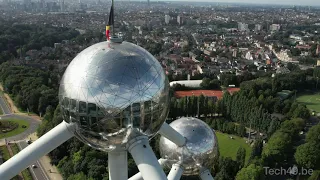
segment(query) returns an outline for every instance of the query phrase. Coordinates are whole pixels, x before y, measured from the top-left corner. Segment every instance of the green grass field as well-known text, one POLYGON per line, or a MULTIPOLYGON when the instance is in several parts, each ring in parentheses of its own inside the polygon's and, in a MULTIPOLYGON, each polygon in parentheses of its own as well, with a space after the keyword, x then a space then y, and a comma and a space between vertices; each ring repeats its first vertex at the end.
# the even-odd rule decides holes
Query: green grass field
POLYGON ((0 146, 0 150, 2 154, 4 161, 8 161, 6 160, 10 159, 10 155, 8 150, 6 146, 4 145, 5 146, 0 146))
POLYGON ((19 127, 15 129, 12 131, 5 133, 0 133, 0 139, 2 138, 14 136, 23 132, 27 129, 28 129, 29 125, 30 124, 26 121, 18 119, 7 119, 5 120, 1 120, 4 121, 9 121, 14 122, 19 124, 19 127), (27 127, 25 128, 21 127, 24 126, 23 125, 27 127))
POLYGON ((300 95, 297 99, 298 102, 306 105, 308 109, 310 109, 312 111, 317 111, 315 112, 320 113, 320 94, 318 93, 316 94, 308 94, 300 95))
POLYGON ((244 147, 246 151, 246 162, 248 161, 251 151, 251 147, 247 144, 243 138, 233 135, 226 134, 215 131, 218 139, 220 155, 226 157, 231 157, 234 161, 236 158, 237 152, 239 148, 240 147, 244 147), (230 137, 231 136, 235 139, 231 139, 230 137))

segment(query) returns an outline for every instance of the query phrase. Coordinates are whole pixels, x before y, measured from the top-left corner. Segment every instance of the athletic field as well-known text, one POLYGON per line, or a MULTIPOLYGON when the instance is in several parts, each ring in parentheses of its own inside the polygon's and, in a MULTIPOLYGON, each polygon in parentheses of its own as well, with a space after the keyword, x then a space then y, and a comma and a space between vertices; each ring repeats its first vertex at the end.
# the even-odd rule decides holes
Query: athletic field
POLYGON ((247 144, 246 143, 244 139, 240 137, 232 135, 221 133, 216 131, 216 134, 218 139, 220 155, 226 157, 230 157, 234 160, 236 160, 237 150, 238 152, 239 147, 244 147, 246 150, 246 162, 247 162, 251 153, 251 147, 247 144), (231 135, 233 138, 232 140, 230 137, 231 135))
POLYGON ((301 96, 297 97, 297 101, 300 103, 302 103, 306 105, 309 110, 310 108, 310 111, 315 111, 316 113, 320 113, 320 93, 317 93, 313 94, 309 94, 299 95, 301 96))

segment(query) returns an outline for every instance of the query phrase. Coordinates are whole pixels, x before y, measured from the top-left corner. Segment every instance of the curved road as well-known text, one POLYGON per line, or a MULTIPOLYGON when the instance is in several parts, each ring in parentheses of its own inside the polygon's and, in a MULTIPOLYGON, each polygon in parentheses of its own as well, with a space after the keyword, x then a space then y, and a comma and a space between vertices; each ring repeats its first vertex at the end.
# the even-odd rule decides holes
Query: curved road
MULTIPOLYGON (((28 116, 13 114, 7 104, 2 95, 0 95, 0 108, 2 109, 3 115, 0 116, 0 120, 12 119, 12 118, 24 120, 29 122, 29 128, 20 134, 11 137, 5 138, 8 141, 20 141, 16 143, 18 144, 18 145, 21 150, 28 146, 28 145, 25 140, 28 136, 36 131, 38 127, 41 123, 41 121, 32 118, 28 116)), ((47 180, 49 179, 47 175, 46 174, 44 169, 39 161, 37 161, 33 164, 39 168, 33 168, 29 167, 30 172, 31 172, 34 179, 37 180, 47 180)))
POLYGON ((13 118, 24 120, 29 122, 29 128, 22 133, 5 139, 12 141, 24 140, 27 136, 35 132, 36 132, 37 129, 41 122, 30 117, 21 115, 13 114, 12 115, 11 111, 6 102, 3 98, 3 96, 0 96, 0 106, 4 115, 0 116, 0 120, 3 120, 13 118))
POLYGON ((31 134, 35 132, 37 132, 36 131, 38 127, 41 123, 41 122, 30 117, 26 116, 19 115, 13 114, 5 114, 7 115, 0 116, 1 120, 12 119, 12 118, 24 120, 29 122, 29 128, 24 131, 23 133, 10 137, 6 138, 6 140, 11 141, 16 141, 23 140, 31 134))

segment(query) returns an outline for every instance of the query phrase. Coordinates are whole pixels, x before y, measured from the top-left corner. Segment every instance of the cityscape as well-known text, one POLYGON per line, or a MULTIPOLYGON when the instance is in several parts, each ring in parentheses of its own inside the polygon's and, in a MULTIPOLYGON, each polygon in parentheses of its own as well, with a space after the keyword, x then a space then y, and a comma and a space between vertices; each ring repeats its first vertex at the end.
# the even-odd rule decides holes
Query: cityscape
MULTIPOLYGON (((152 67, 160 75, 163 71, 168 83, 168 113, 164 111, 165 91, 159 97, 159 102, 144 100, 141 111, 154 106, 167 115, 163 120, 171 126, 179 121, 200 120, 213 130, 217 140, 218 153, 213 153, 207 158, 206 169, 215 180, 320 180, 320 91, 318 86, 320 75, 320 3, 309 1, 292 4, 285 2, 254 3, 249 1, 243 2, 156 1, 148 0, 138 1, 80 0, 1 0, 0 5, 0 155, 0 178, 1 176, 1 165, 32 144, 62 122, 70 122, 65 118, 82 115, 70 114, 69 103, 73 104, 72 97, 61 97, 61 86, 75 94, 79 90, 68 87, 64 78, 71 66, 79 79, 99 74, 102 70, 97 69, 83 76, 82 71, 88 72, 82 65, 89 60, 78 61, 79 57, 97 57, 102 59, 95 67, 104 67, 102 62, 113 58, 120 58, 116 55, 101 58, 97 52, 86 55, 82 54, 93 48, 113 49, 112 45, 100 47, 103 43, 110 43, 115 39, 121 39, 122 45, 132 49, 141 47, 150 53, 160 65, 161 72, 154 63, 152 67), (110 26, 111 40, 107 36, 106 26, 110 26), (114 24, 109 23, 114 17, 114 24), (114 9, 110 12, 112 4, 114 9)), ((78 139, 72 138, 32 164, 12 179, 39 180, 105 180, 112 179, 108 167, 108 153, 94 149, 94 145, 85 143, 76 135, 78 139)), ((162 158, 166 149, 160 127, 149 125, 158 131, 158 135, 142 130, 144 134, 148 134, 150 145, 157 159, 162 158)), ((148 65, 134 66, 133 60, 123 64, 123 69, 115 65, 106 68, 109 72, 99 78, 108 79, 111 75, 129 68, 144 68, 148 65)), ((133 154, 128 156, 127 178, 135 176, 141 170, 133 154)), ((115 85, 131 83, 122 79, 118 84, 106 84, 110 91, 120 91, 114 97, 114 104, 125 90, 118 90, 115 85)), ((198 174, 188 174, 187 167, 182 165, 186 172, 180 176, 182 180, 204 179, 198 174)), ((156 80, 153 73, 146 70, 153 79, 158 91, 162 90, 160 81, 165 79, 156 80)), ((112 132, 124 125, 113 120, 115 124, 109 125, 112 132)), ((164 173, 169 175, 172 164, 166 166, 160 163, 163 167, 164 173)), ((129 111, 137 111, 131 95, 129 111)), ((131 56, 146 53, 138 48, 135 52, 127 52, 131 56)), ((132 78, 131 82, 141 83, 137 74, 136 79, 132 78)), ((90 112, 89 99, 84 111, 90 112)), ((80 100, 74 108, 82 109, 80 100)), ((92 108, 99 112, 98 102, 92 108)), ((165 116, 157 111, 154 116, 160 117, 165 116)), ((131 88, 132 95, 137 89, 131 88)), ((137 92, 135 96, 144 96, 137 92)), ((99 86, 92 82, 91 86, 99 86)), ((112 110, 105 109, 106 113, 112 110)))

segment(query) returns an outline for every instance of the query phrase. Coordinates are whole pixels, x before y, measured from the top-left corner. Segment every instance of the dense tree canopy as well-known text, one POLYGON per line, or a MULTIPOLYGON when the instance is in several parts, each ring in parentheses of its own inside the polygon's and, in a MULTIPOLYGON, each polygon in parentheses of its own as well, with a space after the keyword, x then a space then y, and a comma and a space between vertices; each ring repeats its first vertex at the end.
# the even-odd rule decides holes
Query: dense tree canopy
POLYGON ((240 170, 236 176, 236 180, 263 180, 264 178, 264 170, 261 166, 257 166, 254 164, 252 164, 240 170))
POLYGON ((265 164, 271 166, 273 166, 279 164, 288 163, 293 161, 293 158, 295 143, 299 141, 299 132, 303 129, 305 124, 304 120, 300 119, 291 119, 293 120, 288 120, 283 123, 282 124, 280 128, 271 136, 266 146, 263 150, 262 154, 262 158, 265 164))
POLYGON ((298 165, 305 168, 314 169, 320 169, 320 123, 311 128, 308 132, 306 136, 306 143, 299 146, 296 151, 295 154, 295 159, 298 165))

